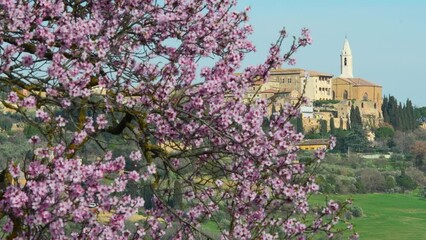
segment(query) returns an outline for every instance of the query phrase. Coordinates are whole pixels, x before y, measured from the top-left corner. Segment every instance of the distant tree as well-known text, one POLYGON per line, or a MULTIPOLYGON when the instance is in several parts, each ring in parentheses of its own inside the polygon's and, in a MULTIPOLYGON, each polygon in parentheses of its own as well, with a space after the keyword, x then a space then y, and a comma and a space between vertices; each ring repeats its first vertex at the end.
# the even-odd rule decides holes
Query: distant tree
POLYGON ((394 142, 396 146, 396 148, 395 150, 401 152, 399 153, 405 154, 410 153, 411 148, 416 140, 414 134, 401 131, 396 131, 394 136, 393 139, 394 142))
POLYGON ((368 143, 367 137, 363 129, 357 127, 350 130, 345 140, 346 141, 349 148, 355 151, 359 152, 363 152, 369 145, 369 141, 368 143))
POLYGON ((359 107, 358 106, 354 107, 352 104, 350 112, 350 118, 351 128, 357 128, 355 127, 362 128, 363 124, 362 123, 362 119, 359 107))
POLYGON ((392 190, 397 186, 396 181, 394 177, 390 175, 386 175, 385 180, 385 187, 387 191, 391 191, 392 190))
POLYGON ((409 176, 407 174, 403 173, 402 174, 396 177, 396 181, 397 185, 401 187, 401 191, 404 192, 407 190, 412 190, 416 188, 417 186, 416 182, 409 176))
POLYGON ((12 129, 13 123, 13 122, 10 118, 6 116, 2 116, 0 120, 0 129, 4 131, 8 132, 12 129))
POLYGON ((386 140, 392 138, 395 134, 393 128, 384 126, 385 127, 380 127, 375 130, 375 137, 378 139, 382 140, 386 140))
POLYGON ((413 105, 410 99, 408 99, 406 100, 405 109, 407 110, 405 110, 407 117, 407 124, 408 130, 413 130, 417 128, 417 124, 413 105))
POLYGON ((364 169, 360 171, 359 176, 359 180, 360 182, 363 186, 366 192, 382 192, 386 189, 386 185, 384 176, 376 169, 364 169))
POLYGON ((403 104, 397 100, 394 96, 389 95, 389 97, 384 96, 382 107, 383 117, 385 122, 391 124, 396 130, 407 131, 411 131, 417 128, 417 124, 416 120, 418 118, 412 103, 408 98, 404 104, 403 104))
POLYGON ((323 119, 321 119, 320 122, 320 133, 323 137, 326 136, 328 131, 326 130, 328 130, 327 127, 328 127, 327 125, 327 121, 323 119))
POLYGON ((334 134, 335 130, 334 118, 330 118, 330 133, 333 134, 334 134))
POLYGON ((418 107, 414 108, 414 113, 415 119, 426 118, 426 107, 421 107, 417 108, 418 107))
POLYGON ((302 116, 300 116, 296 118, 296 124, 297 132, 304 133, 303 119, 302 116))
POLYGON ((414 159, 414 165, 418 168, 423 168, 425 164, 426 156, 426 142, 424 141, 415 141, 412 145, 410 149, 410 153, 413 155, 414 159))
POLYGON ((388 110, 388 97, 384 96, 382 106, 381 108, 383 116, 384 122, 389 123, 390 123, 390 120, 388 110))
POLYGON ((426 186, 426 178, 424 172, 423 172, 418 169, 414 167, 410 167, 405 170, 405 174, 409 176, 416 184, 417 186, 421 186, 422 187, 426 186))

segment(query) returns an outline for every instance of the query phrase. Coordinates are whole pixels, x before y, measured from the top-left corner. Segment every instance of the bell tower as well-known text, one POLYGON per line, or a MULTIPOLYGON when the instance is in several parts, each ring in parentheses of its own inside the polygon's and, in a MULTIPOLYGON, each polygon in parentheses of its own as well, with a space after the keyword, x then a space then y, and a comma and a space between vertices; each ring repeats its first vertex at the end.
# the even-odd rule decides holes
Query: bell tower
POLYGON ((353 72, 352 59, 352 55, 348 40, 345 37, 345 39, 342 51, 340 57, 341 55, 341 73, 340 77, 345 78, 353 78, 353 72))

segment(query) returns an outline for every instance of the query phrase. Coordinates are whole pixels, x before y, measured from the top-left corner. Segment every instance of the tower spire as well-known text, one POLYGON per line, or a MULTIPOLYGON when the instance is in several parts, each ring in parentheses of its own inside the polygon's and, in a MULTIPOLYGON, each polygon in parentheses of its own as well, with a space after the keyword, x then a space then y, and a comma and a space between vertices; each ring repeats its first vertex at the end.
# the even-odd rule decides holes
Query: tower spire
POLYGON ((352 55, 350 47, 349 42, 346 36, 345 35, 345 39, 341 54, 341 73, 340 77, 347 78, 353 78, 352 56, 352 55))

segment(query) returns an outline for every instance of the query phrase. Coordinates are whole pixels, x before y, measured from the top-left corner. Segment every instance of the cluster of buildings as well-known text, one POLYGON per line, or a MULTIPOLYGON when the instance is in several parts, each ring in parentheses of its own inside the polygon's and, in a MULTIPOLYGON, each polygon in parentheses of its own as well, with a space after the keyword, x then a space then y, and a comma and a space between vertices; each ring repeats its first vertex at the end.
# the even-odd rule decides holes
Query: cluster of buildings
MULTIPOLYGON (((270 114, 273 107, 278 112, 286 102, 296 104, 303 95, 311 100, 309 105, 304 104, 301 108, 303 123, 305 132, 311 131, 315 131, 319 128, 321 120, 326 120, 329 126, 330 121, 334 121, 334 126, 337 128, 347 129, 350 116, 350 111, 351 107, 359 107, 364 127, 377 127, 383 122, 383 118, 381 110, 382 102, 382 87, 365 79, 353 76, 353 59, 352 54, 348 40, 345 39, 340 58, 341 74, 336 77, 332 74, 298 68, 291 68, 287 69, 279 68, 271 70, 268 81, 260 80, 254 83, 247 91, 245 97, 245 101, 249 102, 257 99, 267 99, 271 103, 268 110, 270 114)), ((0 111, 5 112, 9 110, 0 104, 0 111)))
POLYGON ((271 70, 268 81, 258 81, 246 92, 245 101, 252 101, 255 99, 268 99, 271 103, 269 111, 271 113, 273 106, 278 112, 287 101, 292 104, 296 104, 302 95, 309 98, 311 103, 301 107, 304 128, 306 132, 318 129, 320 120, 333 121, 336 128, 341 128, 346 129, 350 118, 350 110, 352 106, 359 108, 364 126, 369 127, 377 127, 383 120, 381 109, 382 103, 382 87, 365 79, 353 76, 353 64, 352 54, 348 40, 345 39, 342 51, 340 57, 341 74, 336 78, 333 74, 296 68, 284 69, 280 68, 271 70))

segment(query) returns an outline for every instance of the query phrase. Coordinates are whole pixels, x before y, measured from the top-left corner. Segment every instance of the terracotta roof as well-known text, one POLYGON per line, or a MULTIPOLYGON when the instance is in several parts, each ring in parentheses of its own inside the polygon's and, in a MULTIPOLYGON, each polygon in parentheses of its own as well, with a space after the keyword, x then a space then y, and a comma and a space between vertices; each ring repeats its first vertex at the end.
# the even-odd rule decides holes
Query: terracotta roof
POLYGON ((253 85, 261 85, 265 83, 261 80, 258 80, 254 82, 253 85))
POLYGON ((307 73, 311 76, 313 77, 316 76, 327 76, 331 77, 333 76, 332 74, 315 71, 311 70, 307 70, 299 68, 292 68, 284 69, 278 68, 280 69, 275 69, 271 70, 270 74, 272 75, 287 74, 299 74, 300 76, 304 76, 306 72, 307 73))
POLYGON ((334 79, 340 79, 349 83, 355 86, 371 86, 382 87, 382 86, 375 84, 367 80, 360 78, 343 78, 339 77, 334 79))
POLYGON ((309 70, 305 71, 310 74, 309 75, 312 77, 317 76, 324 76, 333 77, 333 75, 331 74, 321 72, 309 70))
POLYGON ((267 89, 261 92, 262 93, 277 93, 280 91, 276 89, 267 89))

